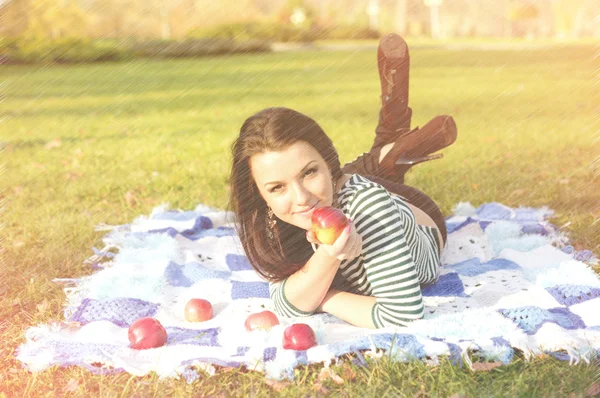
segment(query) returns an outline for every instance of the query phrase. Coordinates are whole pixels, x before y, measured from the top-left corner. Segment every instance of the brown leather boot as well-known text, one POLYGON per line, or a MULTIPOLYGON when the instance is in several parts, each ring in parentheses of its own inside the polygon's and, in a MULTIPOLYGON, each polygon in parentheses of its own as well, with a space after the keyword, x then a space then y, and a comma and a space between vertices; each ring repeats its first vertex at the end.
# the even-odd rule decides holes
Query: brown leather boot
POLYGON ((445 115, 435 117, 419 129, 418 127, 414 129, 409 133, 400 137, 381 161, 379 165, 378 174, 394 181, 402 183, 404 180, 404 176, 411 167, 417 164, 442 157, 442 154, 431 154, 445 148, 455 142, 457 135, 457 129, 455 121, 451 116, 445 115))
POLYGON ((370 152, 361 155, 353 161, 343 166, 342 170, 346 173, 376 176, 399 183, 403 183, 406 172, 413 166, 420 163, 442 157, 441 154, 432 154, 450 145, 456 140, 457 134, 456 124, 451 116, 443 115, 435 117, 421 128, 415 128, 408 133, 399 137, 384 158, 379 162, 381 147, 372 148, 370 152))
POLYGON ((382 147, 387 144, 394 142, 401 136, 409 133, 412 111, 408 106, 410 58, 408 46, 400 35, 391 33, 383 37, 380 41, 377 53, 378 68, 381 86, 381 106, 379 114, 379 122, 375 130, 376 135, 370 151, 361 155, 355 160, 345 165, 342 169, 345 173, 355 173, 363 175, 381 175, 379 168, 379 154, 382 147))
POLYGON ((392 33, 383 37, 379 43, 377 57, 381 88, 381 106, 378 125, 375 130, 376 136, 372 148, 376 148, 395 141, 402 135, 410 132, 410 126, 412 111, 408 106, 409 89, 410 56, 407 44, 401 36, 392 33))
POLYGON ((455 141, 457 134, 456 125, 451 116, 437 116, 420 129, 410 129, 412 111, 408 104, 410 59, 408 47, 405 41, 398 34, 388 34, 382 38, 378 47, 378 64, 381 86, 381 98, 382 104, 379 116, 379 123, 376 129, 376 136, 370 151, 361 155, 353 161, 343 166, 342 170, 346 173, 353 173, 376 176, 395 182, 403 183, 405 174, 412 165, 439 158, 443 155, 429 155, 446 147, 455 141), (393 147, 379 163, 380 153, 383 146, 394 142, 393 147))

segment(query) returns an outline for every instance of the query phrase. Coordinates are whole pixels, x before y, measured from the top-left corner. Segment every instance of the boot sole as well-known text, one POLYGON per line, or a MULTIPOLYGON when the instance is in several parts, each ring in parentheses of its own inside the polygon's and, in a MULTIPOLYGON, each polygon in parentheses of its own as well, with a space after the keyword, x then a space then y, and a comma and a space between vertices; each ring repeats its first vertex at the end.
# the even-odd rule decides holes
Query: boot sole
POLYGON ((399 35, 393 34, 387 34, 381 41, 379 47, 381 52, 386 58, 391 59, 401 59, 405 57, 408 51, 408 47, 405 41, 399 35))
MULTIPOLYGON (((400 72, 407 75, 400 78, 407 80, 410 60, 408 45, 402 37, 394 33, 390 33, 383 37, 379 43, 377 55, 378 61, 378 68, 381 84, 381 91, 382 107, 385 107, 391 96, 398 77, 395 75, 400 72)), ((408 87, 402 90, 407 92, 400 97, 404 99, 401 106, 408 107, 408 87)))

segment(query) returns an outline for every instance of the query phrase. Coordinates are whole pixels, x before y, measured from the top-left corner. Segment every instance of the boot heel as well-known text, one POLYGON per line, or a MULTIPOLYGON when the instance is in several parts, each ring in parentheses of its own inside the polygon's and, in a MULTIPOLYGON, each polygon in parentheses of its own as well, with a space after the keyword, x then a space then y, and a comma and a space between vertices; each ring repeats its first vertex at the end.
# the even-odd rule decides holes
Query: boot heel
POLYGON ((428 161, 438 159, 443 157, 443 154, 439 153, 441 154, 436 154, 425 156, 413 158, 399 158, 395 163, 395 165, 399 166, 404 165, 414 165, 428 161))

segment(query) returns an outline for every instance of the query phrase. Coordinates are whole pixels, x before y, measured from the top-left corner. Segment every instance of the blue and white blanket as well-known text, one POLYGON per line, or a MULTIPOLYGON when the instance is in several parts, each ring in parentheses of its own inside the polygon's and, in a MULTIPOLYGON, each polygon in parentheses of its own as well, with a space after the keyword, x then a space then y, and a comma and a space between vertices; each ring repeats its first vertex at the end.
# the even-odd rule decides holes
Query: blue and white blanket
POLYGON ((127 225, 98 228, 111 231, 104 239, 106 247, 87 260, 97 271, 87 277, 55 280, 66 285, 67 304, 63 320, 30 328, 26 333, 26 342, 18 349, 18 358, 29 370, 38 371, 54 365, 76 365, 101 373, 126 371, 139 376, 154 371, 162 377, 184 377, 190 381, 198 377, 195 368, 214 373, 215 366, 242 366, 263 372, 272 379, 291 378, 296 365, 322 362, 328 365, 345 353, 356 353, 361 361, 364 353, 376 356, 384 353, 399 361, 418 359, 435 363, 440 356, 449 356, 452 360, 469 365, 473 356, 508 364, 517 348, 527 357, 545 352, 576 362, 594 359, 600 348, 600 281, 589 265, 598 262, 591 251, 575 251, 561 232, 546 221, 552 213, 550 209, 510 208, 497 203, 488 203, 475 208, 467 203, 460 203, 447 221, 448 241, 442 257, 443 266, 439 282, 423 290, 426 309, 426 317, 405 328, 365 329, 352 326, 326 313, 298 319, 281 319, 281 324, 268 331, 246 332, 243 322, 250 313, 273 308, 265 281, 261 280, 248 263, 232 225, 232 214, 200 205, 193 211, 172 211, 163 206, 127 225), (128 326, 139 317, 156 317, 166 328, 169 340, 164 347, 146 350, 130 349, 127 334, 128 326), (316 331, 319 345, 304 351, 282 349, 283 328, 295 322, 307 323, 316 331), (205 298, 213 304, 215 317, 207 322, 189 323, 183 317, 183 307, 192 297, 205 298))

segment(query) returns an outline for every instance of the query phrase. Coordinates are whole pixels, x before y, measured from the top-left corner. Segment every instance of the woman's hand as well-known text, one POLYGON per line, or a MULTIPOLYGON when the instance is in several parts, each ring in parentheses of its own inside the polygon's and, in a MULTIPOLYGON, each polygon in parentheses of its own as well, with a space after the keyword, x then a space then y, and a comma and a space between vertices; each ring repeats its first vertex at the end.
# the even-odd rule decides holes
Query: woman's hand
POLYGON ((308 241, 313 245, 313 250, 316 244, 330 256, 340 260, 348 260, 360 256, 362 249, 362 239, 356 230, 353 223, 350 222, 333 244, 329 245, 319 242, 312 230, 308 230, 306 236, 308 241))

